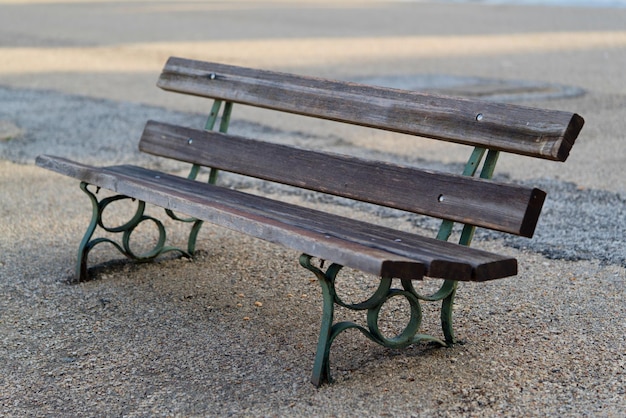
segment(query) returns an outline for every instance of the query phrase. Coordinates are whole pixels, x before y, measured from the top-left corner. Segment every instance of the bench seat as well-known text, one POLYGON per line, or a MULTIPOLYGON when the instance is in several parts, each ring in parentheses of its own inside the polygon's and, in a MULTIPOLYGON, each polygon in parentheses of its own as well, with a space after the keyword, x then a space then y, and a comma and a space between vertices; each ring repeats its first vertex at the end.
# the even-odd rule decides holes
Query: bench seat
POLYGON ((276 200, 192 180, 136 166, 126 165, 97 168, 57 157, 44 155, 37 158, 37 165, 96 186, 213 223, 317 257, 383 277, 414 279, 420 279, 424 276, 461 281, 485 281, 512 276, 517 273, 517 263, 515 259, 460 245, 417 235, 276 200))

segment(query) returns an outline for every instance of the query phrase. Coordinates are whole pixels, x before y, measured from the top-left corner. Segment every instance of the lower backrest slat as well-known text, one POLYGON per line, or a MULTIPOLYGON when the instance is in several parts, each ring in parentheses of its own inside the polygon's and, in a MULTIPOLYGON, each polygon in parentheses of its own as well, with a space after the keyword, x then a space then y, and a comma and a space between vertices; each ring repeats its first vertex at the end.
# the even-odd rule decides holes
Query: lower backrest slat
POLYGON ((369 161, 352 157, 306 150, 239 137, 150 121, 146 126, 140 142, 140 149, 147 153, 293 186, 422 214, 529 237, 533 234, 545 196, 542 190, 517 185, 502 184, 475 178, 439 173, 391 164, 369 161))

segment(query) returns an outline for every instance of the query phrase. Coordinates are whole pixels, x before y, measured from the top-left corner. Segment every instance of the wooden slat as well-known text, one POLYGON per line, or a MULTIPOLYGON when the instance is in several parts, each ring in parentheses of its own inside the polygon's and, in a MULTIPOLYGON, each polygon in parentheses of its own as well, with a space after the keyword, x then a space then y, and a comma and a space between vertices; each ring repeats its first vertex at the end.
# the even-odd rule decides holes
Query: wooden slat
POLYGON ((387 130, 559 161, 565 161, 584 123, 583 117, 570 112, 536 109, 522 106, 461 99, 323 79, 172 57, 167 61, 157 85, 166 90, 343 122, 387 130))
POLYGON ((333 154, 317 152, 213 132, 197 130, 150 121, 146 126, 140 142, 140 149, 144 152, 245 175, 385 206, 530 237, 534 232, 546 194, 539 189, 498 183, 475 178, 438 173, 333 154))
POLYGON ((449 279, 482 281, 511 276, 517 274, 517 264, 515 259, 449 243, 402 232, 257 196, 185 179, 133 166, 119 166, 103 168, 94 168, 56 157, 40 156, 37 160, 38 165, 104 188, 223 226, 321 258, 378 275, 418 279, 425 275, 449 279))

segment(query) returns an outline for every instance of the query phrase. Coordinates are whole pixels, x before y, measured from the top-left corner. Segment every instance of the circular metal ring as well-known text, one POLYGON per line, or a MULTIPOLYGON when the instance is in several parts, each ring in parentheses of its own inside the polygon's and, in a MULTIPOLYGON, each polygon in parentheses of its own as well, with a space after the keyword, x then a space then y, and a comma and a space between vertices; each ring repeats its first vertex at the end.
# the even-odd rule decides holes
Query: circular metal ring
POLYGON ((129 197, 121 195, 116 195, 101 200, 98 204, 99 208, 98 225, 106 231, 113 233, 125 232, 127 230, 135 228, 142 220, 145 208, 145 202, 137 200, 138 205, 135 212, 131 219, 122 225, 115 227, 108 227, 104 225, 102 218, 105 208, 112 203, 124 199, 133 199, 129 197))
POLYGON ((402 348, 408 346, 413 342, 413 337, 418 333, 422 318, 421 306, 417 297, 413 294, 407 291, 397 289, 393 289, 388 292, 386 297, 376 306, 368 310, 367 315, 367 322, 369 330, 374 337, 379 340, 382 345, 392 348, 402 348), (410 305, 410 318, 403 331, 391 338, 385 337, 380 331, 378 324, 380 311, 383 305, 392 298, 398 296, 406 298, 410 305))
POLYGON ((124 230, 122 239, 123 247, 127 254, 134 259, 139 260, 148 260, 156 257, 162 252, 166 239, 166 233, 164 225, 158 219, 148 216, 142 216, 135 224, 130 226, 128 229, 124 230), (138 225, 145 221, 152 221, 157 226, 159 235, 158 241, 152 249, 142 254, 137 255, 130 249, 130 236, 138 225))

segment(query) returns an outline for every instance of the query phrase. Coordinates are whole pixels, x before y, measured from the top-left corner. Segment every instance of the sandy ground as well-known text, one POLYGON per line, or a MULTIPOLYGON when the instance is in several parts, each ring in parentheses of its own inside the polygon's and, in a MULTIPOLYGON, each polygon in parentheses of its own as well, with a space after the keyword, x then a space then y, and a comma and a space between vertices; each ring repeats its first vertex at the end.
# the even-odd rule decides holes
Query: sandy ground
MULTIPOLYGON (((626 96, 626 9, 557 8, 362 1, 285 1, 187 2, 153 1, 100 2, 0 1, 0 298, 0 416, 623 416, 626 412, 626 352, 624 226, 626 183, 623 175, 626 96), (158 165, 134 150, 142 125, 149 118, 198 123, 210 104, 161 92, 153 85, 165 60, 170 54, 342 79, 400 81, 408 87, 438 75, 460 83, 459 92, 469 94, 468 78, 570 87, 585 94, 531 95, 523 104, 574 111, 584 116, 587 123, 567 163, 536 162, 526 158, 502 158, 499 172, 521 181, 541 184, 557 200, 549 204, 535 243, 485 237, 476 245, 519 257, 521 272, 517 277, 486 284, 463 284, 456 303, 456 333, 465 343, 446 350, 417 345, 401 352, 377 347, 355 333, 343 334, 332 348, 334 383, 317 390, 308 383, 321 311, 320 290, 310 275, 296 264, 298 254, 218 228, 205 226, 199 241, 200 255, 192 262, 169 257, 152 264, 109 263, 93 271, 96 280, 68 286, 76 247, 89 219, 88 201, 73 181, 34 167, 34 156, 41 152, 54 153, 93 163, 135 162, 158 165)), ((467 149, 242 108, 235 111, 234 131, 351 154, 453 167, 466 157, 467 149)), ((373 281, 355 272, 345 273, 347 293, 362 293, 373 281)), ((401 216, 380 220, 398 228, 416 228, 413 218, 401 216)), ((119 259, 114 251, 105 247, 93 253, 93 264, 119 259)), ((434 307, 424 306, 425 329, 436 333, 434 307)), ((182 242, 185 230, 172 225, 172 240, 182 242)), ((333 210, 354 214, 354 208, 333 205, 333 210)))

